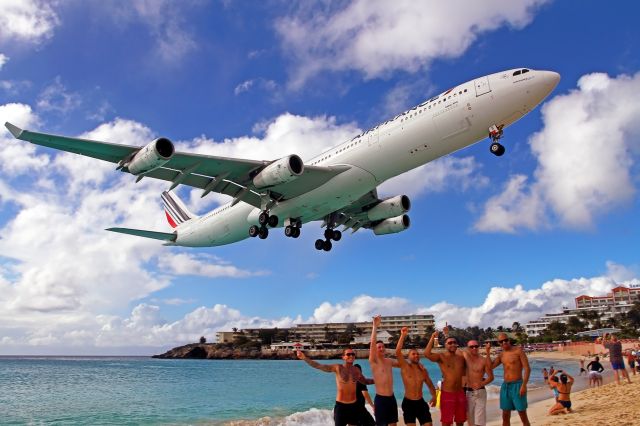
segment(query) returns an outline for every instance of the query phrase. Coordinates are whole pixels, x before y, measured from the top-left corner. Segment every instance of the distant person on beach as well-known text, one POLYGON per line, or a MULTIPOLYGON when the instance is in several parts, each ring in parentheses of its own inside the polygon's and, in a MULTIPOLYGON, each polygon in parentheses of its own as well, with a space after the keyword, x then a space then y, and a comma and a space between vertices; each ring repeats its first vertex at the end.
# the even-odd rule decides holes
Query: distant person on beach
POLYGON ((310 359, 300 350, 297 351, 297 357, 305 362, 312 367, 322 371, 335 374, 337 391, 334 409, 334 422, 336 426, 359 425, 359 415, 356 392, 357 388, 356 383, 373 384, 373 380, 364 378, 360 370, 353 365, 355 358, 355 351, 350 348, 346 348, 343 352, 343 364, 322 364, 310 359))
POLYGON ((630 378, 626 370, 622 353, 622 345, 615 334, 611 334, 605 333, 603 337, 603 346, 609 350, 609 357, 613 371, 614 369, 616 384, 620 385, 620 374, 627 379, 627 383, 631 383, 630 378))
POLYGON ((587 364, 587 368, 589 371, 589 383, 591 387, 601 386, 603 381, 602 372, 604 371, 604 367, 602 365, 599 361, 599 357, 597 355, 594 360, 587 364))
POLYGON ((627 353, 627 360, 629 367, 635 377, 636 374, 636 370, 635 366, 636 362, 636 356, 634 351, 629 350, 627 353))
POLYGON ((570 398, 571 388, 574 382, 574 378, 570 375, 562 370, 551 372, 553 378, 558 378, 554 375, 557 373, 561 373, 558 381, 553 381, 551 386, 554 386, 558 392, 558 397, 555 404, 549 409, 549 415, 556 415, 562 413, 571 413, 571 402, 570 398))
POLYGON ((440 398, 441 424, 446 425, 452 425, 455 420, 457 426, 462 426, 467 419, 467 402, 465 393, 463 387, 463 377, 465 373, 465 360, 463 354, 458 351, 458 343, 454 337, 448 337, 445 332, 445 351, 442 353, 432 353, 434 342, 438 337, 439 332, 435 331, 432 335, 425 350, 424 354, 426 358, 434 362, 438 363, 443 376, 443 380, 440 398))
POLYGON ((498 342, 502 348, 502 352, 495 359, 492 364, 493 370, 502 363, 504 370, 504 380, 501 386, 500 397, 500 407, 502 411, 503 426, 510 425, 511 411, 515 410, 517 411, 524 426, 530 426, 526 411, 528 406, 527 401, 527 386, 531 371, 526 355, 520 347, 512 346, 509 337, 504 333, 498 334, 498 342))
POLYGON ((372 372, 375 382, 376 395, 374 401, 376 425, 381 426, 385 425, 394 426, 398 423, 398 414, 397 403, 393 391, 393 382, 392 367, 398 367, 398 362, 390 359, 385 356, 385 344, 381 341, 377 340, 377 329, 381 323, 381 316, 377 315, 373 319, 372 331, 370 345, 369 360, 372 372))
POLYGON ((429 407, 423 397, 423 384, 427 385, 431 394, 431 399, 429 404, 433 407, 436 403, 436 390, 424 366, 419 362, 420 356, 416 349, 409 350, 408 357, 408 363, 404 358, 402 351, 405 339, 408 333, 408 327, 402 327, 401 334, 396 347, 396 355, 402 378, 405 390, 404 398, 401 405, 403 413, 404 422, 408 426, 416 425, 416 418, 420 425, 432 425, 432 419, 429 407))
POLYGON ((464 388, 467 401, 467 410, 468 424, 471 426, 482 426, 486 425, 486 414, 487 394, 485 386, 494 381, 494 376, 490 359, 491 346, 488 342, 485 347, 486 358, 480 355, 479 344, 478 340, 470 340, 467 344, 467 350, 462 352, 466 362, 465 381, 464 388))
POLYGON ((587 370, 585 368, 585 360, 586 359, 582 358, 579 360, 580 370, 579 375, 586 374, 587 374, 587 370))
POLYGON ((549 375, 547 368, 546 367, 542 369, 542 371, 543 379, 544 383, 548 385, 549 375))
MULTIPOLYGON (((358 426, 375 426, 375 421, 374 419, 366 408, 366 404, 370 405, 372 409, 374 409, 374 405, 366 385, 358 381, 356 384, 356 402, 358 406, 359 414, 359 419, 358 426)), ((362 367, 357 363, 353 365, 362 373, 362 367)))

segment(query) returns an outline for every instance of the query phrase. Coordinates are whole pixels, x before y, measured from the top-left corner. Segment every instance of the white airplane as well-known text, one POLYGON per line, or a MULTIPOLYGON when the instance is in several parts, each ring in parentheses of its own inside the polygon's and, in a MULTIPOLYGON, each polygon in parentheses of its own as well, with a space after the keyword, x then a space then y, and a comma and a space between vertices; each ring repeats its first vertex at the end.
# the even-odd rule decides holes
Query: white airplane
POLYGON ((166 245, 197 247, 226 245, 251 237, 267 238, 270 228, 283 227, 286 237, 298 238, 303 223, 322 220, 325 238, 314 241, 317 250, 331 251, 332 241, 338 241, 345 230, 371 229, 377 236, 405 231, 410 225, 409 217, 410 201, 405 194, 382 200, 378 198, 376 188, 386 180, 489 137, 491 141, 490 152, 500 157, 506 149, 499 143, 504 129, 532 110, 556 87, 560 79, 559 73, 519 68, 480 77, 452 88, 352 138, 323 152, 305 163, 299 156, 294 154, 272 161, 258 161, 176 152, 173 144, 168 138, 159 138, 142 147, 124 145, 65 137, 23 130, 8 122, 4 124, 16 138, 40 145, 117 163, 117 169, 137 176, 137 182, 144 177, 155 178, 171 182, 170 189, 162 194, 167 220, 174 229, 171 233, 124 228, 110 228, 106 230, 164 241, 166 245), (193 215, 171 190, 180 184, 201 188, 203 197, 212 191, 229 195, 234 199, 202 216, 193 215))

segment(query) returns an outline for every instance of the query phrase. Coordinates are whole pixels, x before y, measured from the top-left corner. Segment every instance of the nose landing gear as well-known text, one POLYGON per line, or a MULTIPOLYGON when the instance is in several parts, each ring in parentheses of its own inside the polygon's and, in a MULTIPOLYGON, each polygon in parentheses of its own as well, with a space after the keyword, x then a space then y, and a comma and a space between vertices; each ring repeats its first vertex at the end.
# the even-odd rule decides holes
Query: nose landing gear
POLYGON ((264 210, 266 211, 261 212, 258 218, 259 225, 261 226, 253 225, 249 228, 249 237, 255 237, 257 236, 261 239, 267 239, 269 232, 267 226, 272 227, 277 227, 279 219, 276 215, 269 215, 268 211, 264 210))
POLYGON ((492 142, 490 146, 490 152, 497 156, 502 156, 505 152, 505 147, 498 142, 503 136, 503 129, 504 125, 492 125, 489 129, 489 136, 492 142))

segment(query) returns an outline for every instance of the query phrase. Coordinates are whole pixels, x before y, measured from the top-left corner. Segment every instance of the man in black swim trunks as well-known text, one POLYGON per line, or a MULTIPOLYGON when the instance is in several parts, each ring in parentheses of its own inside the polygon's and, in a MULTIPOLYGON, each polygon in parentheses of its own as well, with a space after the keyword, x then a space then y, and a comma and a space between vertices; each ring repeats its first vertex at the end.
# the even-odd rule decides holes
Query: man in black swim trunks
POLYGON ((398 362, 390 359, 385 356, 385 347, 383 342, 377 340, 377 330, 381 323, 381 316, 378 315, 373 318, 373 323, 370 347, 369 360, 373 376, 375 381, 376 395, 374 400, 376 425, 381 426, 395 426, 398 421, 398 416, 397 403, 393 391, 393 382, 392 367, 398 367, 398 362))
POLYGON ((374 384, 373 380, 365 378, 357 367, 353 365, 355 358, 355 351, 350 348, 346 348, 343 353, 344 364, 321 364, 306 357, 304 353, 300 351, 297 352, 297 357, 305 362, 312 367, 322 371, 335 374, 337 391, 334 409, 334 421, 336 426, 345 426, 350 425, 357 426, 359 423, 359 408, 357 404, 356 389, 356 383, 360 382, 364 384, 374 384))

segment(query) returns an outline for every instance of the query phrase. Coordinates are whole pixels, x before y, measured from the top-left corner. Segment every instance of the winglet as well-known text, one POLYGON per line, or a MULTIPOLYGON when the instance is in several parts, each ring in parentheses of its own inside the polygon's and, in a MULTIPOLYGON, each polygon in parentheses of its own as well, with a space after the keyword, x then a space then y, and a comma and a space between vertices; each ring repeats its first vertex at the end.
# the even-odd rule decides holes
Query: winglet
POLYGON ((11 132, 14 137, 19 139, 23 131, 23 130, 16 126, 8 122, 5 122, 5 127, 11 132))

